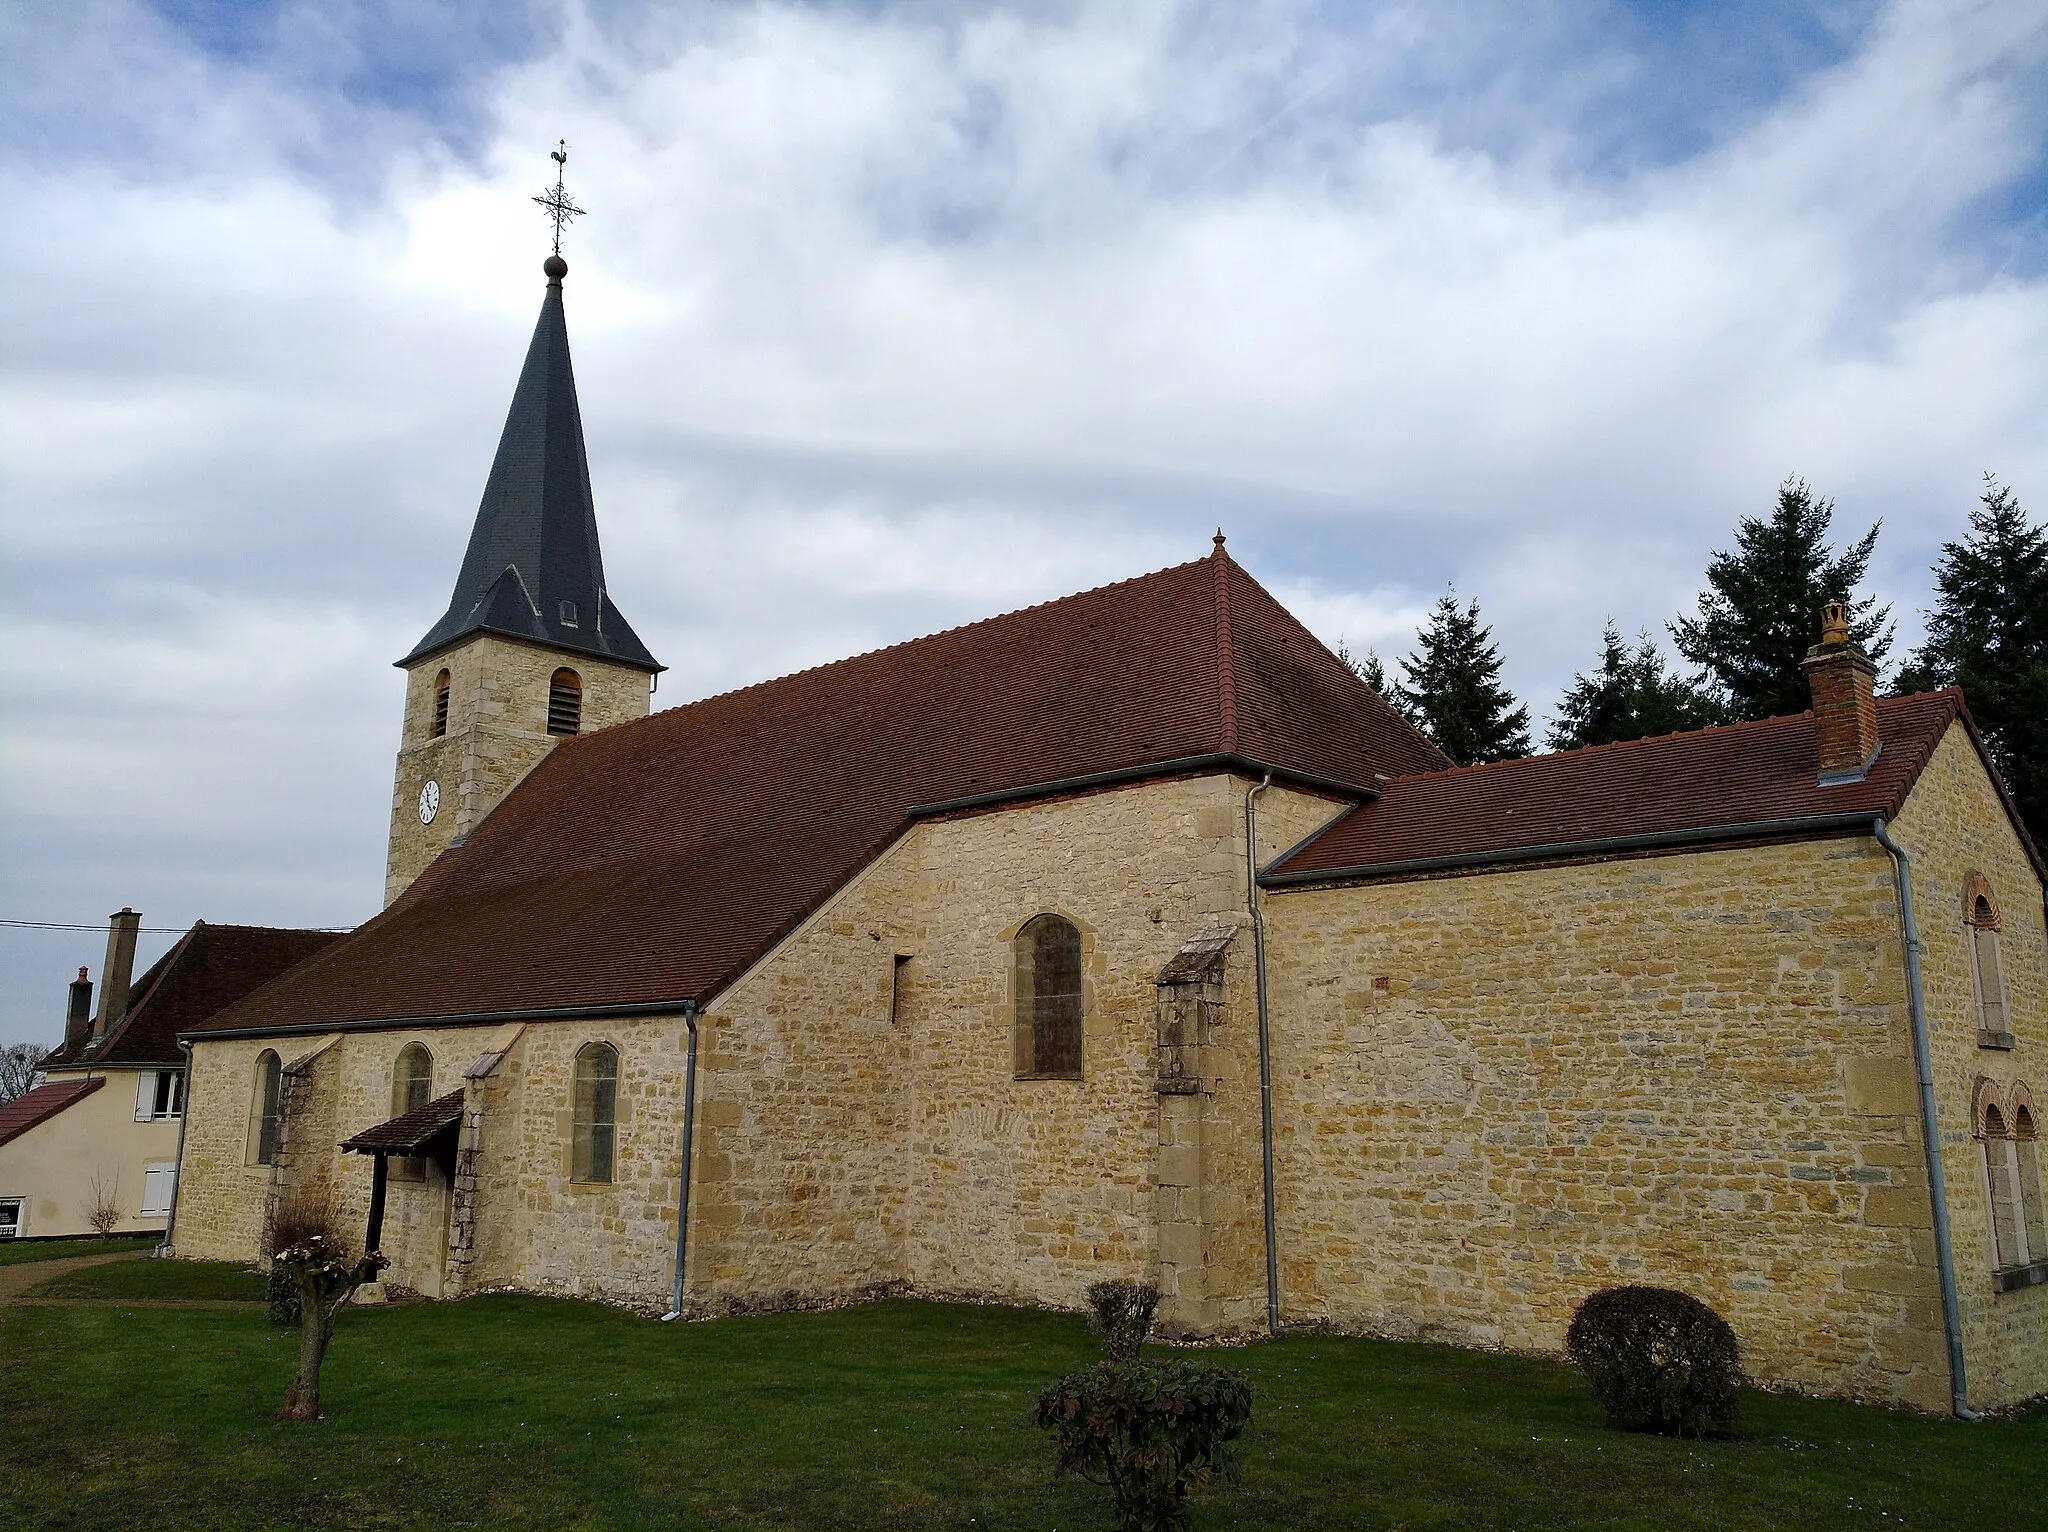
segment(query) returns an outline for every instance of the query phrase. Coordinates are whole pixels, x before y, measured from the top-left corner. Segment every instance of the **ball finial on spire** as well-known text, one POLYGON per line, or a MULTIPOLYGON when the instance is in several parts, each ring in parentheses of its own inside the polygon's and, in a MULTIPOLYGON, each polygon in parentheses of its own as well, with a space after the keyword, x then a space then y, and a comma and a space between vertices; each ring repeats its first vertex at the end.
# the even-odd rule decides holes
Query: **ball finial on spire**
POLYGON ((568 272, 568 263, 559 254, 548 257, 543 264, 544 273, 549 279, 550 285, 559 285, 568 272))

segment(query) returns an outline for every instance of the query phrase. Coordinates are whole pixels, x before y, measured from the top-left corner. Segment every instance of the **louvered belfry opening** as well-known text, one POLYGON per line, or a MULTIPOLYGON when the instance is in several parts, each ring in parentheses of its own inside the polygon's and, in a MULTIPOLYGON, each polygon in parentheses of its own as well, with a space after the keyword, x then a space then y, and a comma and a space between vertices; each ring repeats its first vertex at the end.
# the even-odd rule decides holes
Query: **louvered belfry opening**
POLYGON ((449 671, 444 669, 438 673, 435 685, 434 715, 432 732, 434 737, 446 736, 448 723, 451 677, 449 671))
POLYGON ((566 667, 555 671, 550 681, 548 705, 547 732, 553 735, 573 736, 580 732, 581 710, 581 683, 576 672, 566 667))

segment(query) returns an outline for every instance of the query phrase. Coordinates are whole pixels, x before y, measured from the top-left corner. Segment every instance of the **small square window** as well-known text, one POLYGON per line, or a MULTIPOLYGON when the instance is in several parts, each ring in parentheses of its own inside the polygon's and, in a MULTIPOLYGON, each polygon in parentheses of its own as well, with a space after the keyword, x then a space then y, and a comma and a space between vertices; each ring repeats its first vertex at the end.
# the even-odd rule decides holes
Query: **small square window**
POLYGON ((569 627, 578 627, 578 606, 574 601, 563 600, 558 603, 558 614, 561 625, 569 627))

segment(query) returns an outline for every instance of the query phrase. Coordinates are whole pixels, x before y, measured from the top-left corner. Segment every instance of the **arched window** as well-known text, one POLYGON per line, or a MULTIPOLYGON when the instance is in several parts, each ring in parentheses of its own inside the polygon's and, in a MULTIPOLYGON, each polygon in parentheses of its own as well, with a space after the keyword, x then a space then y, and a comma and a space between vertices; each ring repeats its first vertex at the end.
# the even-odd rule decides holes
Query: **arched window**
POLYGON ((1083 1045, 1082 946, 1080 932, 1072 923, 1056 915, 1046 914, 1033 918, 1018 933, 1014 947, 1014 1064, 1017 1077, 1075 1079, 1082 1078, 1083 1045))
POLYGON ((609 1183, 614 1179, 619 1058, 617 1049, 608 1043, 588 1043, 575 1055, 573 1087, 572 1179, 579 1182, 609 1183))
POLYGON ((249 1164, 269 1165, 275 1160, 278 1148, 281 1083, 281 1060, 275 1051, 266 1049, 257 1057, 252 1095, 249 1141, 249 1164))
POLYGON ((1981 1114, 1982 1145, 1991 1217, 1995 1266, 2000 1270, 2026 1264, 2024 1234, 2020 1218, 2020 1202, 2015 1147, 2009 1135, 2005 1117, 1997 1104, 1986 1104, 1981 1114))
POLYGON ((433 737, 441 737, 447 734, 451 677, 450 672, 444 668, 438 674, 435 684, 433 724, 433 737))
POLYGON ((2012 1124, 2020 1187, 2022 1220, 2028 1243, 2029 1260, 2048 1260, 2048 1210, 2044 1208, 2037 1118, 2030 1104, 2018 1104, 2021 1088, 2016 1088, 2012 1124))
POLYGON ((1982 874, 1971 873, 1965 884, 1965 917, 1972 950, 1972 964, 1979 1029, 1979 1046, 2009 1048, 2014 1044, 2010 1028, 1999 944, 2000 917, 1989 887, 1982 874))
POLYGON ((547 732, 554 735, 574 736, 580 732, 581 706, 581 679, 574 670, 565 667, 555 671, 550 679, 548 703, 547 732))
MULTIPOLYGON (((426 1105, 432 1098, 433 1059, 430 1052, 423 1044, 411 1043, 401 1050, 394 1066, 391 1101, 391 1116, 397 1117, 426 1105)), ((421 1156, 409 1156, 392 1160, 388 1172, 397 1179, 424 1179, 427 1160, 421 1156)))

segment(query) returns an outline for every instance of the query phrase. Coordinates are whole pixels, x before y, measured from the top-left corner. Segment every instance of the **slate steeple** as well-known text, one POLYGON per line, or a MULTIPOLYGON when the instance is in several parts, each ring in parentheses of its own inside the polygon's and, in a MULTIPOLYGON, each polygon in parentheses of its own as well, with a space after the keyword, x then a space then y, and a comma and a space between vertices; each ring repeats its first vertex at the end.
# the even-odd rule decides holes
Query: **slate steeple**
POLYGON ((543 263, 549 283, 448 610, 399 665, 405 668, 475 632, 495 633, 606 659, 652 673, 663 670, 609 599, 605 584, 582 428, 567 336, 562 287, 568 264, 556 254, 543 263))

